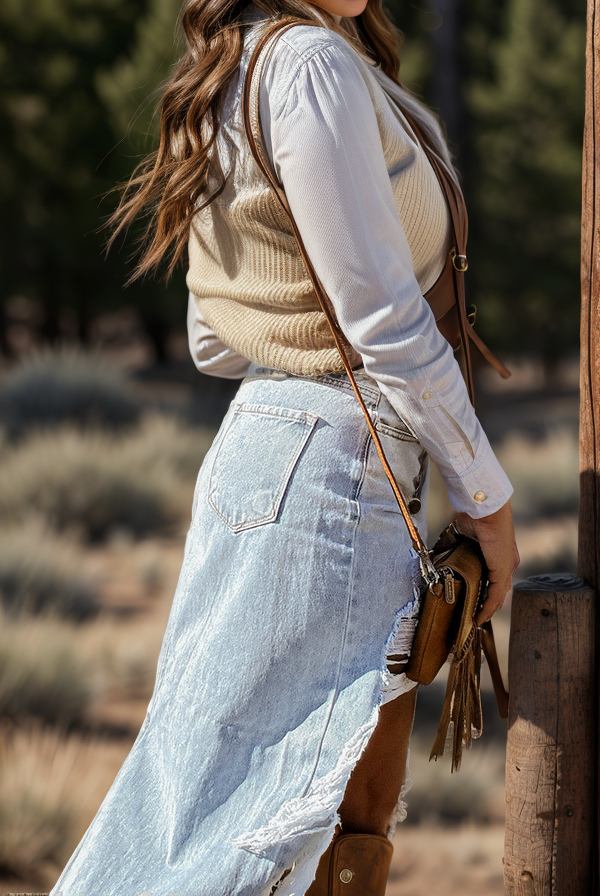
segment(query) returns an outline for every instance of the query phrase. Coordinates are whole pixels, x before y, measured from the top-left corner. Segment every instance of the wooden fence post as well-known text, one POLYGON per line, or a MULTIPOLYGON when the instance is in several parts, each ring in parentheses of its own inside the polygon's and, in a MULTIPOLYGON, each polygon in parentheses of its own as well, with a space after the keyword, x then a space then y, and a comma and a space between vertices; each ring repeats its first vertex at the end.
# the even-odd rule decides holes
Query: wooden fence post
MULTIPOLYGON (((583 169, 581 247, 581 300, 580 417, 580 486, 578 574, 600 595, 600 125, 600 0, 587 0, 586 99, 583 156, 583 169)), ((600 750, 597 749, 595 838, 597 843, 594 858, 594 886, 591 892, 596 896, 600 893, 599 867, 600 843, 600 750)), ((595 720, 596 743, 600 743, 600 671, 597 675, 597 690, 595 720)), ((600 617, 596 630, 597 656, 600 656, 600 617)))
POLYGON ((568 573, 535 576, 514 586, 509 656, 509 687, 510 693, 506 771, 506 823, 504 875, 506 896, 590 896, 593 874, 595 794, 595 742, 593 721, 595 709, 595 593, 579 578, 568 573))
POLYGON ((578 573, 597 593, 600 589, 600 0, 588 0, 586 87, 586 108, 583 149, 583 167, 581 249, 580 413, 580 497, 579 522, 578 573))
POLYGON ((583 155, 581 254, 580 462, 580 486, 578 576, 536 576, 514 587, 509 658, 509 724, 506 767, 505 887, 507 896, 599 896, 600 887, 598 876, 600 848, 600 712, 599 699, 600 613, 596 614, 596 597, 600 588, 600 0, 587 0, 586 103, 583 155))

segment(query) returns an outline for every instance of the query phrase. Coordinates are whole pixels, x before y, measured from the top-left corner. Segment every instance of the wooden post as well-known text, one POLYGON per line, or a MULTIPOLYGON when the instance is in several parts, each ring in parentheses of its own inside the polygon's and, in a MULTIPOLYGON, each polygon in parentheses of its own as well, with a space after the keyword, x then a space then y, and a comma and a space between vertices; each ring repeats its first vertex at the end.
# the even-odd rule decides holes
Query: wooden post
POLYGON ((595 750, 594 726, 595 680, 595 594, 578 577, 568 574, 535 576, 515 586, 513 597, 509 659, 509 687, 510 693, 506 771, 506 825, 504 871, 506 896, 590 896, 593 878, 595 750))
POLYGON ((581 253, 580 465, 578 576, 536 576, 516 586, 513 596, 509 665, 509 723, 506 769, 505 885, 507 896, 598 896, 600 890, 598 874, 600 849, 600 671, 600 613, 596 613, 596 595, 600 593, 600 0, 588 0, 586 67, 586 109, 583 154, 581 253))
MULTIPOLYGON (((600 595, 600 234, 600 0, 587 0, 586 97, 583 160, 581 251, 580 412, 580 489, 578 567, 579 576, 600 595)), ((594 875, 592 893, 596 896, 600 893, 599 866, 600 846, 600 751, 597 746, 595 789, 596 793, 594 875)), ((600 671, 596 671, 597 686, 594 729, 597 739, 596 743, 600 745, 600 707, 598 703, 600 692, 600 671)), ((600 613, 596 635, 596 656, 600 658, 600 613)))
POLYGON ((586 110, 583 155, 583 205, 581 239, 581 284, 582 290, 580 344, 580 490, 578 575, 598 593, 600 589, 600 0, 588 0, 586 88, 586 110))

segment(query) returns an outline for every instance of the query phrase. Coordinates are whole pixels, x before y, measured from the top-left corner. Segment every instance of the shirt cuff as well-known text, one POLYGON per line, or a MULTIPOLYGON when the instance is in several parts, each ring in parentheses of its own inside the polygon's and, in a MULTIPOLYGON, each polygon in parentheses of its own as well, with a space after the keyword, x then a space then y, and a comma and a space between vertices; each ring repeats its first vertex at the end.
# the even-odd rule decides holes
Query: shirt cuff
MULTIPOLYGON (((380 387, 394 408, 426 450, 437 467, 447 488, 450 502, 456 510, 466 512, 473 518, 481 518, 495 512, 506 503, 514 491, 513 487, 495 455, 486 434, 467 399, 459 416, 462 425, 446 410, 437 397, 436 391, 427 380, 423 389, 423 383, 418 384, 418 389, 422 389, 421 399, 408 392, 380 383, 380 387), (470 438, 466 435, 463 425, 470 432, 470 438)), ((408 383, 409 388, 418 394, 415 383, 408 383)))
POLYGON ((471 517, 477 519, 490 515, 500 509, 509 499, 515 490, 491 448, 486 435, 482 432, 482 441, 479 446, 478 457, 468 469, 456 476, 448 475, 447 471, 440 468, 440 472, 447 488, 450 502, 456 511, 465 512, 471 517))

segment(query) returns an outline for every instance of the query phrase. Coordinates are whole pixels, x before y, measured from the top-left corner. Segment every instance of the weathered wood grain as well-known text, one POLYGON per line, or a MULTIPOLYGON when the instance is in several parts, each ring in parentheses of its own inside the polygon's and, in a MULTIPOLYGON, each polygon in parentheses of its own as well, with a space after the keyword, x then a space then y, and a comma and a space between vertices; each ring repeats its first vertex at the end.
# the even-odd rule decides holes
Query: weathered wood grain
MULTIPOLYGON (((581 250, 580 410, 580 484, 578 574, 600 595, 600 0, 587 0, 586 80, 585 115, 583 154, 581 250)), ((597 750, 596 799, 596 847, 594 855, 594 896, 600 895, 600 750, 597 750)), ((595 720, 595 734, 600 745, 600 706, 596 705, 595 720)), ((600 651, 600 631, 596 631, 596 640, 600 651)), ((596 691, 600 696, 600 679, 596 691)))
POLYGON ((600 0, 588 0, 586 63, 586 101, 583 154, 581 251, 580 408, 580 497, 579 522, 578 573, 596 592, 600 594, 600 0))
POLYGON ((514 587, 509 658, 509 720, 506 767, 506 825, 504 871, 507 896, 588 896, 592 892, 595 800, 595 743, 593 722, 595 710, 595 593, 576 577, 567 574, 562 576, 536 576, 514 587))

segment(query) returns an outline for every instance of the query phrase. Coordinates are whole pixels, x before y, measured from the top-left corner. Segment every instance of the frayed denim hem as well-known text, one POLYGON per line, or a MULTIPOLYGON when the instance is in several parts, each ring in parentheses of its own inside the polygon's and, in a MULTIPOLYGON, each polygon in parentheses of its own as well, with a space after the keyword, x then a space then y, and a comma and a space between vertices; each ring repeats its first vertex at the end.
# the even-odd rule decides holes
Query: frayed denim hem
MULTIPOLYGON (((314 880, 319 861, 332 839, 337 825, 341 825, 339 810, 351 773, 361 757, 377 724, 380 707, 401 694, 406 693, 418 686, 403 673, 392 673, 388 668, 389 657, 410 653, 418 619, 422 590, 422 581, 418 556, 411 546, 410 553, 414 566, 413 579, 413 600, 399 610, 383 651, 379 677, 375 690, 371 717, 346 744, 334 769, 328 774, 316 780, 308 795, 286 802, 266 826, 233 838, 232 845, 264 857, 269 854, 276 843, 284 846, 297 838, 304 842, 295 854, 295 859, 263 896, 298 896, 304 894, 314 880)), ((407 818, 406 795, 414 783, 409 768, 410 750, 408 751, 405 777, 395 809, 386 832, 388 839, 393 840, 397 825, 407 818)))

